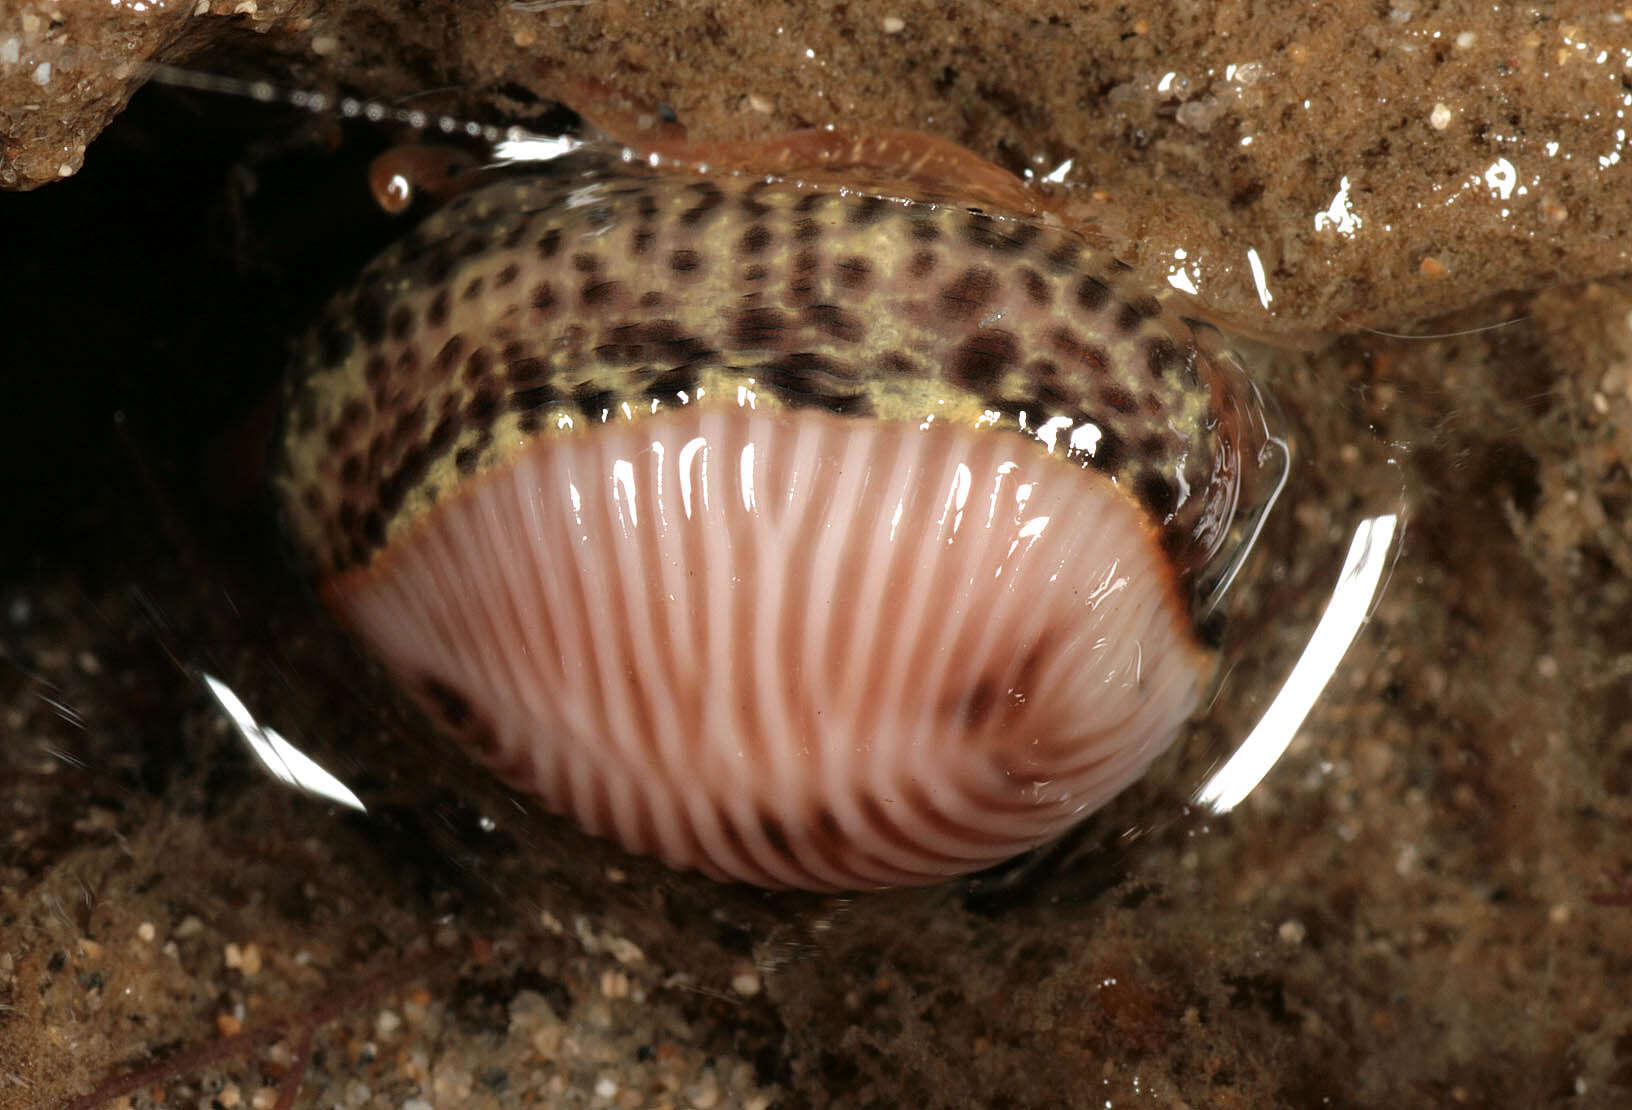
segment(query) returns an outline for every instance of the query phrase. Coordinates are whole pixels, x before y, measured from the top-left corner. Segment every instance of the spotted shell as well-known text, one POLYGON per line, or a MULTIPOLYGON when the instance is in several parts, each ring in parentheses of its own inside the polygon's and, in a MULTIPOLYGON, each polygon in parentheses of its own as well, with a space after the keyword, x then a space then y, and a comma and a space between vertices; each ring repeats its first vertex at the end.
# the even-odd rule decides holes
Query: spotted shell
POLYGON ((288 526, 330 605, 442 725, 513 786, 629 849, 717 877, 776 887, 842 889, 928 882, 987 866, 1056 836, 1139 776, 1201 702, 1215 662, 1196 630, 1195 591, 1237 521, 1242 451, 1237 386, 1181 319, 1116 263, 1045 221, 775 178, 646 171, 592 156, 492 182, 456 198, 376 261, 318 322, 293 377, 274 475, 288 526))

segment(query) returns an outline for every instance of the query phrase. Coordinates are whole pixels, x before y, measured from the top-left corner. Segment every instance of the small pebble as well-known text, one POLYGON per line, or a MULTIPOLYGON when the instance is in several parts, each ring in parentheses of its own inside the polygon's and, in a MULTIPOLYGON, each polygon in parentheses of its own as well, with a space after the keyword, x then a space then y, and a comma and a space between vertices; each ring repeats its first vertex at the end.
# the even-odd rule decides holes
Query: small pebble
POLYGON ((1278 934, 1282 942, 1292 945, 1299 945, 1305 940, 1307 933, 1306 927, 1301 922, 1294 919, 1290 919, 1281 923, 1278 929, 1278 934))
POLYGON ((605 950, 620 963, 626 966, 630 966, 641 963, 645 960, 644 952, 633 942, 621 937, 608 937, 605 942, 605 950))
POLYGON ((750 964, 740 964, 734 969, 731 981, 732 990, 744 997, 751 997, 757 995, 761 988, 761 980, 756 968, 750 964))
POLYGON ((271 1110, 276 1105, 278 1096, 275 1088, 269 1087, 263 1087, 257 1090, 251 1101, 254 1110, 271 1110))
POLYGON ((600 979, 600 988, 603 995, 608 998, 628 998, 630 991, 630 982, 628 976, 620 971, 609 969, 602 972, 600 979))
POLYGON ((136 934, 139 940, 145 943, 152 943, 156 937, 156 930, 152 922, 144 921, 137 927, 136 934))
POLYGON ((882 30, 887 34, 896 34, 901 32, 905 27, 905 21, 900 17, 893 15, 887 15, 883 17, 881 24, 882 30))
POLYGON ((1439 131, 1447 130, 1453 119, 1453 113, 1444 103, 1436 103, 1430 113, 1429 118, 1430 127, 1439 131))

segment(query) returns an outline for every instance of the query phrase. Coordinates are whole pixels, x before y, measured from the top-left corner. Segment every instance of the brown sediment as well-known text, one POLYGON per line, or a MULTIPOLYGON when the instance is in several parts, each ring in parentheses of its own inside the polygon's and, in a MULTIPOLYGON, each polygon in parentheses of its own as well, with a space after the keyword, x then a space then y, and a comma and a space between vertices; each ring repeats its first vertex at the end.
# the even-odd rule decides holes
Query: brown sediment
POLYGON ((1463 306, 1494 289, 1531 289, 1558 280, 1594 280, 1626 271, 1632 220, 1621 201, 1632 166, 1614 157, 1623 96, 1619 62, 1630 32, 1620 13, 1590 6, 1544 15, 1465 2, 1315 15, 1307 6, 1223 3, 1185 12, 1119 7, 1087 12, 1067 3, 951 10, 914 0, 890 8, 775 6, 652 15, 619 0, 539 9, 426 4, 410 27, 377 0, 323 5, 214 5, 199 17, 113 7, 61 21, 33 0, 22 5, 19 63, 0 67, 0 103, 39 107, 9 110, 2 174, 10 187, 34 187, 75 169, 84 146, 141 77, 127 72, 139 51, 208 68, 211 51, 244 51, 243 25, 265 32, 252 46, 268 58, 257 77, 329 82, 390 99, 449 84, 515 106, 525 94, 576 101, 598 87, 622 96, 625 115, 664 105, 693 142, 737 143, 812 125, 863 133, 892 128, 932 132, 1013 169, 1045 175, 1069 158, 1072 207, 1160 266, 1186 269, 1213 310, 1263 331, 1334 331, 1418 320, 1463 306), (1255 289, 1246 249, 1256 250, 1272 299, 1267 313, 1255 289), (51 62, 61 81, 35 84, 39 63, 51 62))

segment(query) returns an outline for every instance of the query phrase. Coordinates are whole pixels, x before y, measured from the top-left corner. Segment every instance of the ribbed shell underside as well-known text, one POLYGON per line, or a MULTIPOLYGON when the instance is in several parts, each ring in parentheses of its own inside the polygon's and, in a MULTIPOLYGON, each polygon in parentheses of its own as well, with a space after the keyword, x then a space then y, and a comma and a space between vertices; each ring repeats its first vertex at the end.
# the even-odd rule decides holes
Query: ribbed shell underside
POLYGON ((329 580, 329 598, 434 714, 512 782, 592 831, 678 866, 768 886, 837 889, 925 882, 987 866, 1055 836, 1138 777, 1197 705, 1211 663, 1195 646, 1156 530, 1138 505, 1102 475, 1047 456, 1019 437, 799 410, 761 411, 718 401, 539 440, 449 495, 370 565, 329 580))

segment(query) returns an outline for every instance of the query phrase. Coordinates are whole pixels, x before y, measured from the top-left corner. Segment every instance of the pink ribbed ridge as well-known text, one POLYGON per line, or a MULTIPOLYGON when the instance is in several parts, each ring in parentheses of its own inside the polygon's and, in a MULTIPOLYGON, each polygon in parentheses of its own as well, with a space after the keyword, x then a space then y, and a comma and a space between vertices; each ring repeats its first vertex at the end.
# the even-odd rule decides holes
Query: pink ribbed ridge
POLYGON ((1055 836, 1138 777, 1196 706, 1209 664, 1192 642, 1152 529, 1137 507, 1099 475, 1044 456, 1020 437, 944 427, 699 404, 660 415, 537 440, 513 462, 459 490, 370 569, 331 584, 337 606, 412 690, 434 683, 462 694, 482 725, 484 756, 512 781, 594 832, 678 866, 767 886, 838 889, 927 882, 994 863, 1055 836))

